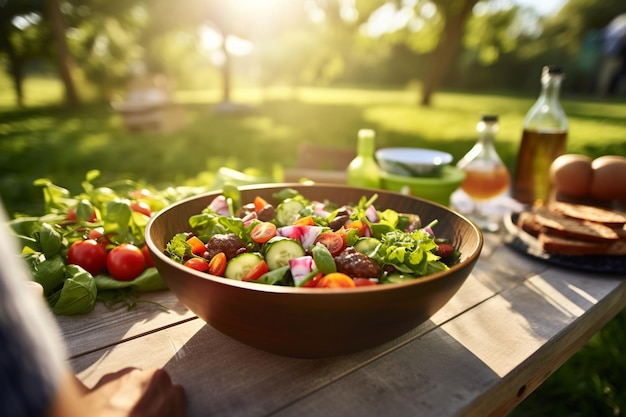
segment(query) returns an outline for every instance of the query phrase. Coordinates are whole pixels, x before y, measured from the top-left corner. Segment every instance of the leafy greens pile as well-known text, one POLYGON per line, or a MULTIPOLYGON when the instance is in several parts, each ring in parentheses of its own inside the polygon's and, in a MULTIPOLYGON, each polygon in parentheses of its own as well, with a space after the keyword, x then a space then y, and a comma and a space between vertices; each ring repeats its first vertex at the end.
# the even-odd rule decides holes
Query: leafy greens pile
POLYGON ((93 229, 99 228, 113 244, 130 243, 141 248, 144 243, 144 233, 149 217, 130 209, 132 201, 145 201, 154 213, 176 201, 211 189, 196 187, 181 187, 156 190, 131 180, 125 180, 99 186, 94 184, 100 173, 95 170, 87 173, 86 178, 82 183, 83 192, 76 195, 46 179, 35 180, 35 185, 43 188, 45 214, 39 217, 16 216, 9 224, 21 244, 23 257, 35 281, 42 285, 45 296, 52 311, 59 315, 71 315, 89 313, 98 300, 111 307, 121 306, 133 307, 138 300, 138 293, 166 289, 166 285, 154 266, 147 268, 136 278, 130 281, 117 281, 105 273, 94 276, 78 265, 68 265, 67 254, 72 243, 85 238, 93 229))

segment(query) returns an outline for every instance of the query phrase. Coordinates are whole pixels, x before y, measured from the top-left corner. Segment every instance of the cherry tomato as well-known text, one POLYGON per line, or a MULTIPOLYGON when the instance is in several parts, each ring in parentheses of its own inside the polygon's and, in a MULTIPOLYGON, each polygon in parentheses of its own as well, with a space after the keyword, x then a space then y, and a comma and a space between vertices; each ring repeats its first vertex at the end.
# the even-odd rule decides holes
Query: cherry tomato
POLYGON ((337 272, 324 275, 317 283, 315 288, 349 288, 356 287, 354 280, 349 276, 342 273, 337 272))
POLYGON ((88 235, 89 239, 97 240, 101 239, 104 235, 104 228, 102 227, 98 227, 90 230, 88 235))
POLYGON ((152 211, 148 203, 147 203, 143 201, 132 201, 130 205, 131 210, 145 215, 149 217, 152 215, 152 211))
POLYGON ((138 199, 145 198, 149 198, 152 196, 152 192, 150 190, 143 188, 145 189, 138 189, 134 190, 131 194, 131 196, 138 199))
POLYGON ((338 255, 345 249, 346 245, 345 239, 343 238, 341 234, 334 232, 326 232, 322 233, 316 238, 315 243, 320 243, 327 247, 333 257, 338 255))
POLYGON ((251 239, 258 243, 265 243, 275 236, 276 236, 277 232, 277 228, 273 223, 269 222, 262 222, 255 225, 251 231, 250 235, 251 239))
POLYGON ((104 271, 106 265, 107 253, 105 247, 93 239, 86 239, 88 240, 76 241, 70 247, 68 253, 68 263, 80 266, 90 273, 95 276, 104 271))
POLYGON ((104 232, 104 228, 102 227, 97 227, 95 228, 90 230, 88 234, 88 238, 91 239, 95 240, 100 244, 106 248, 107 245, 111 244, 111 241, 109 235, 105 235, 104 232))
POLYGON ((208 272, 213 275, 218 276, 223 276, 226 268, 227 262, 227 258, 224 252, 220 252, 215 255, 211 259, 209 263, 209 267, 208 272))
POLYGON ((256 280, 269 271, 269 267, 265 261, 261 261, 248 271, 242 279, 244 281, 254 281, 256 280))
POLYGON ((147 267, 154 267, 154 263, 151 256, 149 249, 147 245, 144 245, 141 249, 147 267))
POLYGON ((198 258, 194 257, 195 258, 191 258, 184 263, 184 265, 193 269, 197 270, 201 272, 205 272, 209 271, 209 262, 202 258, 198 258))
POLYGON ((204 243, 198 237, 194 236, 193 236, 188 239, 187 238, 187 243, 191 245, 192 249, 192 253, 196 255, 201 256, 206 252, 206 247, 204 243))
MULTIPOLYGON (((76 207, 73 207, 68 210, 67 216, 67 220, 71 222, 77 222, 76 207)), ((93 211, 90 215, 90 216, 87 220, 87 221, 92 223, 96 221, 97 220, 97 216, 95 211, 93 211)))
POLYGON ((358 287, 362 286, 366 286, 377 285, 377 281, 366 278, 353 278, 353 280, 356 286, 358 287))
POLYGON ((268 202, 261 197, 260 196, 256 196, 254 200, 255 211, 258 212, 260 211, 269 204, 268 202))
POLYGON ((106 264, 109 274, 115 279, 122 281, 129 281, 134 279, 142 273, 146 267, 144 255, 140 249, 134 245, 126 243, 122 243, 121 245, 117 246, 110 250, 106 259, 106 264))
POLYGON ((309 288, 316 287, 318 282, 319 282, 324 275, 321 273, 319 273, 317 274, 301 286, 304 288, 309 288))

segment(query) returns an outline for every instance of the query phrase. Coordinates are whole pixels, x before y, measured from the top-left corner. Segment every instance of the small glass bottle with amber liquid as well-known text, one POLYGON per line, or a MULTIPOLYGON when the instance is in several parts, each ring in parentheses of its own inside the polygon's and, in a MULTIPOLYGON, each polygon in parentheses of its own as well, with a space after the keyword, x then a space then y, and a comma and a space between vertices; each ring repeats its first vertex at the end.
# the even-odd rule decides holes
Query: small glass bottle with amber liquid
POLYGON ((483 115, 477 125, 478 140, 468 153, 459 160, 457 167, 463 171, 466 176, 460 187, 463 192, 472 200, 472 208, 468 215, 482 230, 493 231, 498 230, 500 217, 494 207, 496 199, 508 193, 510 182, 509 172, 499 156, 495 147, 495 138, 499 128, 497 115, 483 115))
POLYGON ((559 95, 564 73, 562 67, 547 66, 543 68, 541 80, 542 87, 540 96, 528 112, 524 119, 522 140, 518 152, 512 190, 512 197, 523 204, 532 204, 538 201, 546 202, 550 199, 551 187, 549 176, 549 170, 552 163, 557 157, 565 152, 568 130, 568 120, 559 100, 559 95))

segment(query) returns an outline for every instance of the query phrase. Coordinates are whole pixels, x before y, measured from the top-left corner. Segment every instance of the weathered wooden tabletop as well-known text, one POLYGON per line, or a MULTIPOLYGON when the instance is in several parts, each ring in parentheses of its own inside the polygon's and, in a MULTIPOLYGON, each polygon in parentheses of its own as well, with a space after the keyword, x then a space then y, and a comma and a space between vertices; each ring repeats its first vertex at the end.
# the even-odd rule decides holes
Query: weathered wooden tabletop
POLYGON ((91 387, 102 375, 127 366, 164 367, 186 390, 188 398, 188 416, 367 416, 504 416, 570 357, 596 332, 626 305, 626 276, 595 274, 560 268, 516 252, 502 242, 500 235, 488 234, 480 261, 466 282, 448 304, 428 321, 403 336, 384 345, 355 354, 327 359, 298 359, 276 356, 244 345, 220 333, 189 312, 170 292, 152 293, 145 298, 165 305, 169 310, 147 303, 129 311, 125 309, 110 311, 100 304, 91 314, 79 317, 57 317, 66 340, 72 366, 82 380, 91 387))

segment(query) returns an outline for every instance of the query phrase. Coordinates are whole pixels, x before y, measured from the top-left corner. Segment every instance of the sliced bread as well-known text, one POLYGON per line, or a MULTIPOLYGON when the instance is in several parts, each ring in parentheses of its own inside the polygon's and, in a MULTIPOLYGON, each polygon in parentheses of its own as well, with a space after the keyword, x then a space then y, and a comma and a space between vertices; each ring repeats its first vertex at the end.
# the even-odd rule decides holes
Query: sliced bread
POLYGON ((623 227, 626 222, 626 214, 613 210, 600 207, 580 204, 575 204, 564 202, 552 202, 547 206, 550 210, 563 215, 577 219, 601 223, 613 228, 623 227))
POLYGON ((543 232, 556 236, 589 242, 610 243, 619 240, 619 236, 614 229, 603 224, 591 221, 572 218, 559 213, 554 212, 545 206, 537 206, 532 209, 534 219, 542 228, 543 232))
POLYGON ((613 244, 609 243, 603 243, 583 241, 544 233, 540 233, 537 238, 540 247, 546 252, 554 254, 569 255, 581 256, 586 255, 594 255, 607 254, 613 244))
POLYGON ((517 226, 524 231, 534 237, 537 238, 542 231, 542 226, 536 221, 533 213, 529 211, 524 211, 519 213, 517 220, 517 226))

